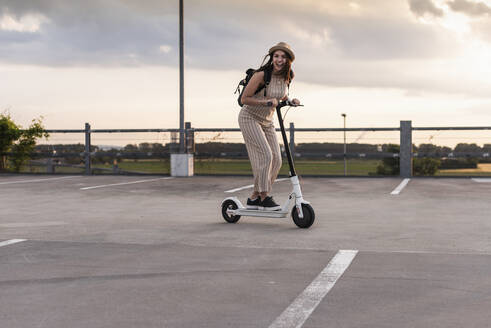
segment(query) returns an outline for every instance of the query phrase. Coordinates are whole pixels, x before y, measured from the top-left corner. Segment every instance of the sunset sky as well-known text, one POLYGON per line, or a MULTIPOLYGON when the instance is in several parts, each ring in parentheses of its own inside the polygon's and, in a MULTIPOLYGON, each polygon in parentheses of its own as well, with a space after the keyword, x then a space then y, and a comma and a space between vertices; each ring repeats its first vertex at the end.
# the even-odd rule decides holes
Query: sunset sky
MULTIPOLYGON (((259 66, 269 47, 280 41, 290 43, 297 57, 293 65, 296 76, 289 94, 302 100, 306 107, 291 110, 287 118, 298 127, 342 127, 341 113, 347 113, 349 127, 397 127, 400 120, 413 120, 413 126, 491 126, 491 0, 451 0, 237 0, 185 0, 185 95, 186 121, 191 121, 194 127, 237 127, 238 106, 233 91, 246 68, 259 66)), ((43 116, 48 129, 77 129, 90 122, 93 128, 178 128, 179 111, 178 30, 178 1, 154 0, 0 0, 0 111, 8 110, 18 123, 26 126, 33 117, 43 116)), ((491 143, 490 134, 481 134, 472 142, 491 143)))

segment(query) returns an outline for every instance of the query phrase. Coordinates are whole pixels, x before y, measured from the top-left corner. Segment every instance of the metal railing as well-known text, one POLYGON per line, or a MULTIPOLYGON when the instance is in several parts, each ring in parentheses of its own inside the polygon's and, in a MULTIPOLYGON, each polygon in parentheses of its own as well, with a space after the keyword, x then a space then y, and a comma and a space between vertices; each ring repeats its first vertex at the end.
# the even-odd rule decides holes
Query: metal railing
MULTIPOLYGON (((388 127, 378 128, 374 127, 360 128, 295 128, 294 123, 290 123, 289 130, 290 145, 293 157, 295 153, 295 134, 301 132, 367 132, 400 131, 400 153, 381 152, 371 153, 320 153, 304 154, 313 157, 318 157, 334 159, 350 159, 357 158, 370 159, 399 158, 401 177, 407 178, 413 176, 413 158, 436 157, 443 157, 453 158, 462 157, 489 158, 490 154, 486 152, 479 153, 473 152, 450 152, 446 154, 413 153, 412 135, 414 131, 442 131, 487 130, 491 130, 490 126, 470 127, 412 127, 412 121, 400 121, 400 127, 388 127)), ((37 154, 38 157, 48 158, 45 163, 48 173, 55 173, 55 166, 67 166, 80 168, 84 170, 84 174, 91 175, 95 169, 115 173, 119 172, 117 165, 110 169, 92 168, 91 159, 101 155, 91 150, 92 146, 91 141, 92 134, 103 133, 179 133, 180 129, 92 129, 89 123, 85 123, 85 129, 55 129, 45 130, 49 133, 76 134, 85 134, 84 151, 79 153, 47 154, 37 154), (53 161, 55 157, 84 157, 84 165, 74 165, 58 164, 53 161)), ((186 153, 195 153, 195 142, 194 137, 195 133, 212 132, 240 132, 240 128, 192 128, 190 122, 185 123, 185 143, 184 148, 186 153)), ((124 153, 131 158, 138 158, 138 154, 124 153)), ((104 153, 103 156, 120 156, 116 153, 104 153)), ((161 158, 168 155, 155 154, 161 158)), ((246 152, 243 156, 247 156, 246 152)))

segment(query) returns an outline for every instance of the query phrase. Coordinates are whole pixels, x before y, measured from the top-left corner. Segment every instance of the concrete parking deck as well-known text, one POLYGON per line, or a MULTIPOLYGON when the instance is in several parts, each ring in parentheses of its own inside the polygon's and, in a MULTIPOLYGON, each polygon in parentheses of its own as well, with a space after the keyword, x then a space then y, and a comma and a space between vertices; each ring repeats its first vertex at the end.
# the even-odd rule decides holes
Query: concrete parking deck
MULTIPOLYGON (((316 212, 316 223, 308 230, 298 229, 290 219, 277 219, 242 217, 237 224, 227 224, 221 217, 219 205, 223 198, 233 195, 245 200, 250 192, 251 179, 246 177, 195 177, 189 178, 102 176, 14 176, 0 176, 0 319, 3 327, 272 327, 280 318, 283 326, 322 327, 487 327, 491 321, 491 188, 491 179, 412 179, 402 186, 400 178, 303 178, 301 182, 305 198, 311 202, 316 212), (359 251, 344 270, 332 276, 338 266, 331 264, 340 250, 359 251), (308 313, 302 322, 298 312, 308 313), (280 317, 288 309, 290 317, 280 317), (327 269, 326 278, 319 274, 327 269), (312 298, 318 297, 318 305, 312 298)), ((287 196, 290 188, 288 180, 275 183, 274 196, 281 203, 287 196)))

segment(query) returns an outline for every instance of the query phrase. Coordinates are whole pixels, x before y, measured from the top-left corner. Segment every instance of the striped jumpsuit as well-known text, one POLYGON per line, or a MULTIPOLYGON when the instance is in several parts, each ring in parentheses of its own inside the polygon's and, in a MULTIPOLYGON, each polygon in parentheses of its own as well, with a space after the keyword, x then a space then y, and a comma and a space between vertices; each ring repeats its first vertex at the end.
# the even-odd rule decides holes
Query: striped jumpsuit
MULTIPOLYGON (((252 106, 248 105, 243 105, 238 118, 239 125, 243 136, 251 164, 254 177, 254 191, 270 193, 274 182, 279 172, 282 163, 280 147, 276 135, 273 120, 275 113, 275 108, 259 105, 252 106)), ((272 75, 270 83, 266 88, 266 98, 276 98, 279 102, 287 93, 287 85, 284 79, 279 76, 272 75)), ((252 97, 259 99, 265 99, 264 94, 264 89, 252 97)))

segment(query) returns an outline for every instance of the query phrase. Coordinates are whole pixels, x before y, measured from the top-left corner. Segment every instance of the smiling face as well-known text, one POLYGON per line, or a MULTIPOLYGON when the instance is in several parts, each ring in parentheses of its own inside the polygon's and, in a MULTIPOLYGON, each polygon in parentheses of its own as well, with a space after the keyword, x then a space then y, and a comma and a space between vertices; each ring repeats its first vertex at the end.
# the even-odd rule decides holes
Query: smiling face
POLYGON ((283 71, 288 59, 287 55, 284 51, 280 50, 276 50, 273 54, 272 58, 273 68, 274 73, 279 73, 283 71))

